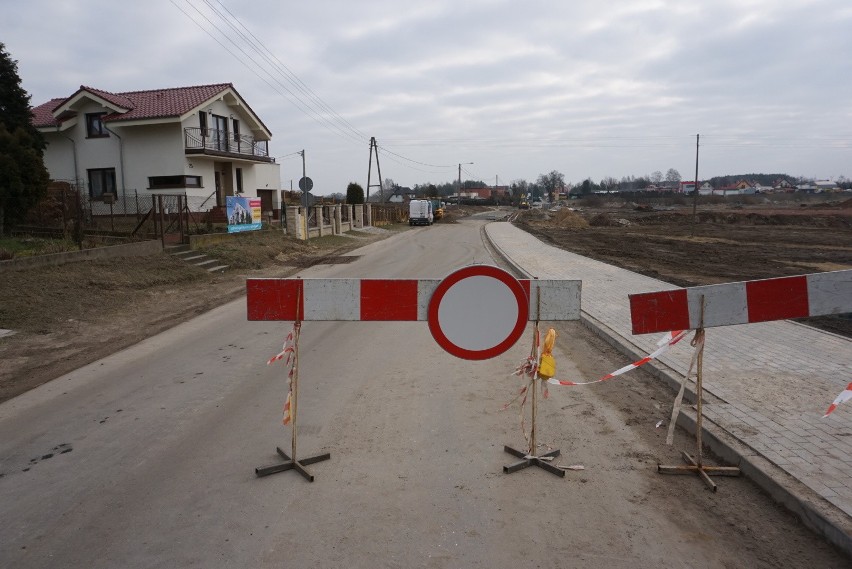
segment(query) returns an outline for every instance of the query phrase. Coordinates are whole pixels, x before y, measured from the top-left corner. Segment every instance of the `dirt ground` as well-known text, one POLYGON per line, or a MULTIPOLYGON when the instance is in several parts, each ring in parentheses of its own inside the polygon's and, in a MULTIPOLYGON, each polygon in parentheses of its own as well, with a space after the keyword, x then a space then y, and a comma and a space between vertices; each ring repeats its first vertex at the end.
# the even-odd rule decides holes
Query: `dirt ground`
POLYGON ((274 231, 242 235, 239 239, 207 248, 204 252, 230 266, 223 274, 213 274, 166 254, 69 263, 61 266, 0 272, 0 329, 13 330, 16 334, 0 337, 0 401, 4 401, 77 368, 127 347, 238 297, 245 291, 245 278, 252 276, 289 276, 304 267, 323 262, 333 262, 340 254, 394 234, 386 229, 348 232, 345 237, 323 237, 306 243, 287 238, 274 231))
MULTIPOLYGON (((322 262, 333 262, 338 255, 409 227, 401 225, 384 229, 351 232, 342 237, 326 237, 305 243, 286 238, 274 231, 247 235, 226 245, 211 246, 205 252, 231 266, 226 273, 213 275, 166 255, 73 263, 56 267, 0 272, 0 327, 17 333, 0 338, 0 401, 4 401, 63 374, 161 332, 243 294, 246 276, 290 276, 303 267, 322 262)), ((763 203, 750 206, 701 205, 694 225, 691 206, 657 207, 619 202, 586 204, 581 200, 559 211, 528 210, 515 221, 519 226, 556 246, 682 286, 728 282, 852 268, 852 199, 770 207, 763 203)), ((811 324, 852 337, 852 320, 846 317, 810 319, 811 324)), ((440 223, 453 223, 457 218, 492 207, 464 207, 451 210, 440 223)))
MULTIPOLYGON (((817 272, 852 269, 852 199, 807 204, 798 204, 769 207, 763 203, 751 206, 701 205, 694 219, 691 205, 662 209, 640 204, 614 204, 585 208, 580 201, 576 208, 556 211, 530 210, 523 212, 515 223, 546 242, 561 248, 680 286, 690 286, 798 275, 817 272)), ((852 315, 805 319, 801 321, 852 338, 852 315)))

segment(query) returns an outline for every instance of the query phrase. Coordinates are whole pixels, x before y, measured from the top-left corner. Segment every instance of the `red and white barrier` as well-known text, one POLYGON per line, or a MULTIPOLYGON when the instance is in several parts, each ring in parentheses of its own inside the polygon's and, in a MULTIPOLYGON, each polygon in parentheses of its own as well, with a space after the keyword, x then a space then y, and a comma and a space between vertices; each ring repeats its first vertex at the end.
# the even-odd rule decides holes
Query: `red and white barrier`
POLYGON ((506 271, 490 265, 472 265, 455 271, 442 280, 424 279, 247 279, 247 311, 249 320, 390 321, 428 321, 430 330, 437 343, 448 352, 460 358, 478 360, 494 357, 506 351, 518 340, 530 320, 560 321, 580 319, 580 281, 563 280, 518 280, 506 271))
POLYGON ((640 334, 666 331, 676 329, 697 329, 702 327, 701 314, 701 298, 704 297, 704 309, 703 328, 817 316, 852 312, 852 269, 790 277, 701 286, 667 291, 629 295, 633 333, 640 334))
MULTIPOLYGON (((428 307, 433 294, 443 281, 438 279, 271 279, 247 279, 247 312, 249 321, 292 321, 296 320, 317 321, 424 321, 429 320, 428 307)), ((536 291, 541 290, 540 313, 537 318, 546 321, 580 320, 580 281, 517 279, 528 301, 526 319, 536 320, 536 291)), ((466 301, 474 305, 477 301, 475 293, 466 301)), ((459 281, 459 286, 466 286, 459 281)))

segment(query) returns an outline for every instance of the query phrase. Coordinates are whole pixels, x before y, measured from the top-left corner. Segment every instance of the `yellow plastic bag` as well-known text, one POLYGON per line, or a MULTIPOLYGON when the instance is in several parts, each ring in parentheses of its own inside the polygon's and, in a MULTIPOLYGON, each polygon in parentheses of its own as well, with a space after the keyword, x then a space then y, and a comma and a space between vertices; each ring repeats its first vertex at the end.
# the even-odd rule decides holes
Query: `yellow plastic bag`
POLYGON ((538 376, 545 379, 550 379, 556 375, 556 361, 552 354, 552 352, 557 334, 553 328, 549 328, 547 332, 542 347, 542 354, 539 363, 538 376))
POLYGON ((542 354, 538 371, 538 375, 540 378, 549 379, 555 376, 556 372, 556 365, 555 358, 550 354, 542 354))

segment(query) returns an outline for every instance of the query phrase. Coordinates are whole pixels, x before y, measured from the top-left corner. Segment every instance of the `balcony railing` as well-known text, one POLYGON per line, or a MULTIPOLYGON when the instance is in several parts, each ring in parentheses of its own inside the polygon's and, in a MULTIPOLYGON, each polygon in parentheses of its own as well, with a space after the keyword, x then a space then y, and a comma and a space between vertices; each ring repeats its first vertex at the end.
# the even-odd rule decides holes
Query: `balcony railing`
POLYGON ((186 152, 192 154, 235 155, 251 157, 258 160, 269 162, 273 162, 274 158, 268 156, 268 141, 256 141, 253 136, 245 135, 232 136, 226 131, 206 128, 189 127, 184 129, 184 140, 186 152))

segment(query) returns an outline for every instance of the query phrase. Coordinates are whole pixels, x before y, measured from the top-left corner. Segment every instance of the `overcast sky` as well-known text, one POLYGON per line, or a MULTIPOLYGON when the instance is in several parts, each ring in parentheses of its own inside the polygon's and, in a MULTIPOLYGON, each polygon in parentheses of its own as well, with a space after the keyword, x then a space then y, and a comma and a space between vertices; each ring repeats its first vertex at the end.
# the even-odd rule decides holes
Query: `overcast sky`
POLYGON ((113 92, 231 82, 272 131, 271 154, 280 157, 283 188, 299 182, 302 161, 290 154, 304 148, 317 195, 343 191, 350 180, 366 186, 371 135, 379 141, 382 176, 405 186, 455 180, 462 162, 462 178, 504 184, 556 170, 570 183, 677 169, 686 180, 695 177, 695 134, 701 134, 699 178, 742 173, 781 173, 823 179, 852 175, 852 2, 846 0, 581 0, 564 1, 444 0, 316 0, 293 2, 274 0, 148 0, 139 3, 110 0, 1 0, 0 39, 14 60, 34 106, 54 97, 70 96, 81 84, 113 92), (255 38, 268 53, 251 49, 255 38))

